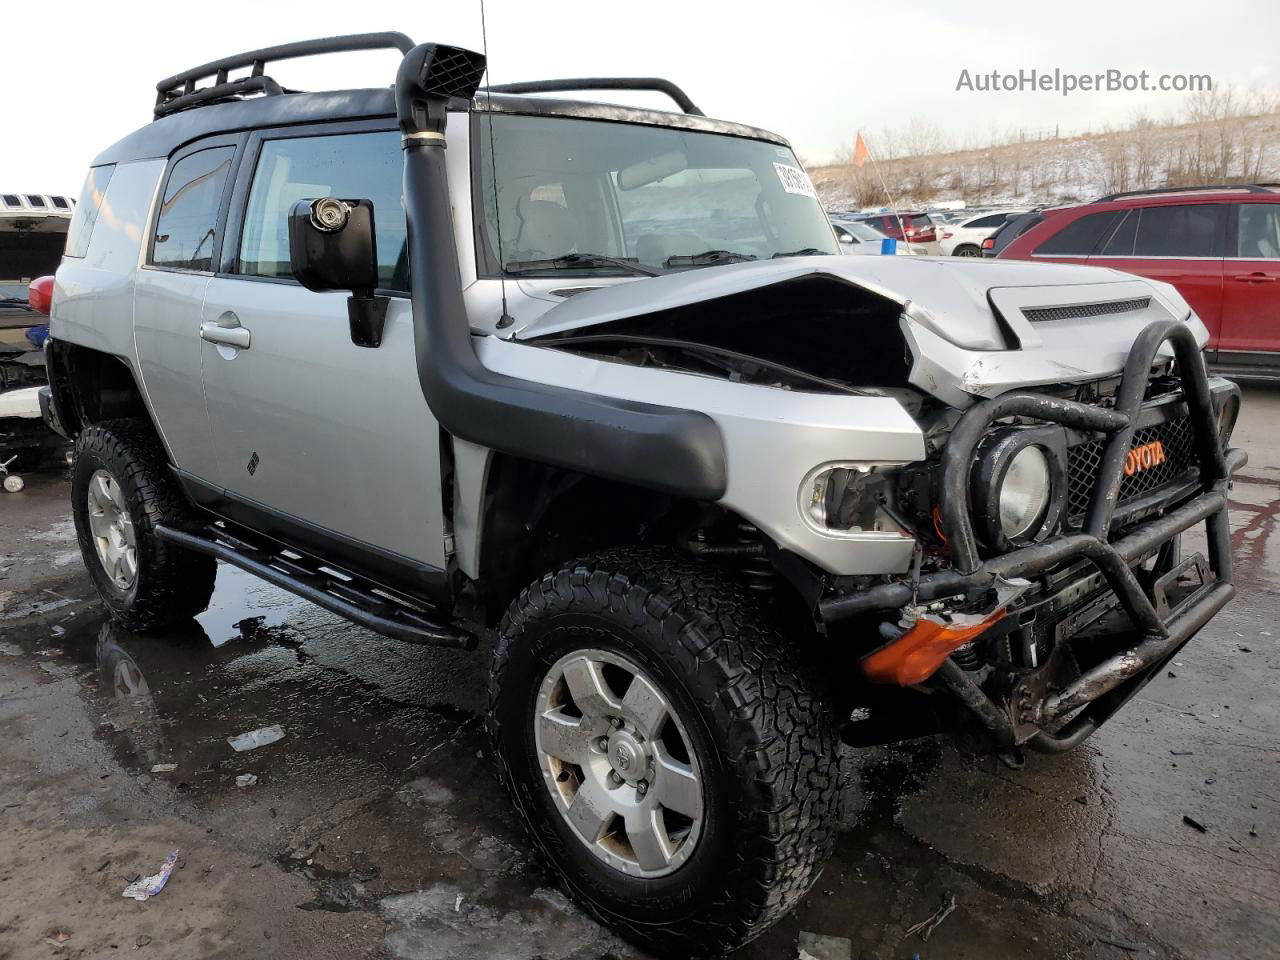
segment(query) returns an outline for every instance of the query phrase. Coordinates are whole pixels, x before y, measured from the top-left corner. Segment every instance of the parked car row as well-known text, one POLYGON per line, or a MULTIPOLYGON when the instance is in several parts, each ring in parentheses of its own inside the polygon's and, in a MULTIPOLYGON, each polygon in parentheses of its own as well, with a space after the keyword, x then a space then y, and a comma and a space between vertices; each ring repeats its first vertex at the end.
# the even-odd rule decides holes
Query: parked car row
POLYGON ((881 233, 912 245, 912 252, 971 257, 980 256, 982 242, 1004 224, 1008 217, 1023 211, 1015 209, 981 207, 956 210, 915 210, 832 213, 833 224, 863 223, 881 233))
POLYGON ((846 255, 880 255, 885 252, 884 240, 893 240, 893 254, 898 255, 926 255, 929 251, 925 246, 901 241, 880 231, 863 221, 839 221, 833 220, 832 225, 846 255))

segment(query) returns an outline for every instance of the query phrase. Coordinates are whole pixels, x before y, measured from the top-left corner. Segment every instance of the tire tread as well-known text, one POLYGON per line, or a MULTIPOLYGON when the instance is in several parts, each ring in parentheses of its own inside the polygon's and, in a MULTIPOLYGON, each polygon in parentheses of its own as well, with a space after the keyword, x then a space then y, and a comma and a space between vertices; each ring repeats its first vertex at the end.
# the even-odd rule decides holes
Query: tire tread
MULTIPOLYGON (((516 799, 528 832, 537 846, 538 832, 519 802, 509 765, 501 760, 498 700, 506 682, 507 659, 527 627, 551 609, 608 607, 616 613, 625 613, 634 628, 656 620, 660 641, 703 677, 695 688, 714 692, 699 699, 728 744, 724 768, 745 781, 744 800, 735 812, 740 843, 717 900, 671 927, 633 924, 586 899, 585 906, 603 922, 664 955, 692 949, 719 955, 750 941, 793 908, 815 882, 833 849, 844 783, 839 743, 814 679, 792 645, 764 622, 749 591, 713 566, 665 548, 636 548, 611 551, 575 562, 547 574, 521 592, 502 621, 490 675, 490 736, 505 784, 516 799)), ((572 891, 577 887, 559 863, 548 865, 572 891)))
POLYGON ((151 424, 139 419, 115 419, 86 426, 75 441, 76 466, 83 456, 93 456, 111 472, 125 493, 133 523, 140 558, 137 591, 126 603, 104 591, 95 549, 88 535, 87 523, 80 522, 82 496, 73 484, 77 533, 84 559, 114 618, 130 629, 143 633, 183 622, 207 608, 214 588, 216 560, 158 539, 153 532, 157 524, 189 526, 193 513, 170 470, 167 456, 151 424))

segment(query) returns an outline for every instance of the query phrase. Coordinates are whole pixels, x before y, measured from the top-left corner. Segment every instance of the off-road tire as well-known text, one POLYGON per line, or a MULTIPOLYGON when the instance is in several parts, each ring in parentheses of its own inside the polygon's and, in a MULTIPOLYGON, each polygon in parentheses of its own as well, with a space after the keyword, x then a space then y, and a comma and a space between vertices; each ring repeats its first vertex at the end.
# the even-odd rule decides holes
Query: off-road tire
POLYGON ((214 586, 217 561, 158 539, 153 531, 158 524, 186 526, 192 521, 191 511, 172 474, 164 451, 150 424, 138 419, 119 419, 94 424, 84 429, 76 439, 71 477, 73 517, 81 552, 95 586, 113 618, 129 629, 138 632, 157 630, 183 622, 207 608, 214 586), (138 569, 132 587, 122 591, 105 572, 94 545, 88 518, 88 483, 97 470, 106 470, 121 488, 134 526, 138 569))
POLYGON ((583 559, 549 573, 520 593, 502 621, 490 672, 489 734, 500 772, 536 848, 570 893, 598 919, 630 940, 664 957, 721 954, 752 940, 791 909, 811 887, 831 853, 839 817, 843 781, 840 749, 831 715, 794 647, 767 625, 749 591, 711 566, 664 549, 626 549, 583 559), (597 859, 566 826, 541 776, 532 733, 536 692, 549 666, 570 651, 587 646, 615 650, 643 667, 681 712, 703 771, 706 813, 703 833, 688 860, 672 874, 654 879, 631 878, 597 859))

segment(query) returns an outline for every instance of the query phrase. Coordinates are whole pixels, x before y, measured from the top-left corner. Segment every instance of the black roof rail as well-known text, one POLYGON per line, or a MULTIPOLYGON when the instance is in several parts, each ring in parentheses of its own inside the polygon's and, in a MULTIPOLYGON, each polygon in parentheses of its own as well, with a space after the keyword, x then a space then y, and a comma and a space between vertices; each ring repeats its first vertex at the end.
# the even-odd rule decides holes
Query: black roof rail
POLYGON ((494 85, 485 89, 497 93, 523 94, 580 91, 631 90, 659 92, 668 95, 686 115, 706 116, 681 88, 669 80, 653 77, 631 78, 617 78, 595 77, 522 82, 494 85))
POLYGON ((1195 185, 1179 187, 1172 186, 1120 192, 1111 194, 1097 198, 1093 203, 1104 202, 1131 197, 1156 195, 1235 190, 1240 190, 1250 193, 1272 193, 1275 184, 1256 184, 1236 183, 1229 184, 1195 185))
POLYGON ((153 116, 157 118, 208 102, 236 97, 249 92, 260 91, 268 95, 284 94, 284 89, 264 72, 266 63, 323 54, 378 49, 397 49, 403 54, 414 47, 413 41, 401 32, 379 32, 347 35, 290 43, 230 56, 189 69, 159 82, 153 116), (247 77, 229 81, 228 71, 251 67, 251 74, 247 77), (197 80, 212 79, 213 85, 197 89, 197 80))

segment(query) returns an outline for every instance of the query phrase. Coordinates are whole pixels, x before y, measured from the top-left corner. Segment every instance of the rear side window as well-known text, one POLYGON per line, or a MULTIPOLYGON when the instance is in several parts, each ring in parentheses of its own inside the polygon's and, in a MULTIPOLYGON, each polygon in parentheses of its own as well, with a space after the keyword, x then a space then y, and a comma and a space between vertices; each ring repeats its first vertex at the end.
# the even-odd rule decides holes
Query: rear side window
POLYGON ((932 225, 932 221, 928 215, 922 214, 913 216, 906 220, 909 224, 917 229, 921 229, 926 228, 932 225))
POLYGON ((233 145, 203 150, 186 155, 173 164, 166 185, 156 225, 151 261, 154 265, 187 270, 208 271, 212 269, 218 213, 235 151, 233 145))
POLYGON ((1137 232, 1137 226, 1142 213, 1141 209, 1134 209, 1126 212, 1120 222, 1106 241, 1099 252, 1098 256, 1132 256, 1137 232))
POLYGON ((1114 225, 1121 215, 1119 211, 1088 214, 1074 220, 1048 238, 1034 251, 1035 255, 1064 256, 1087 256, 1094 252, 1102 238, 1114 225))
POLYGON ((64 253, 70 257, 82 258, 86 255, 93 230, 100 213, 106 191, 115 168, 113 164, 90 168, 69 226, 64 253))
POLYGON ((1280 259, 1280 204, 1239 204, 1238 208, 1237 257, 1251 259, 1280 259))
POLYGON ((1206 257, 1221 256, 1219 241, 1225 206, 1220 204, 1189 204, 1180 205, 1144 207, 1140 211, 1133 251, 1136 257, 1206 257))
MULTIPOLYGON (((263 141, 250 191, 239 257, 239 274, 273 278, 291 278, 287 215, 298 200, 332 196, 344 199, 367 199, 372 201, 380 288, 408 291, 406 219, 401 198, 403 169, 399 133, 390 131, 327 135, 263 141)), ((538 195, 548 203, 556 203, 555 185, 549 185, 538 195)))
POLYGON ((966 228, 992 228, 997 227, 1004 223, 1006 219, 1006 214, 995 214, 983 217, 980 217, 965 224, 966 228))

